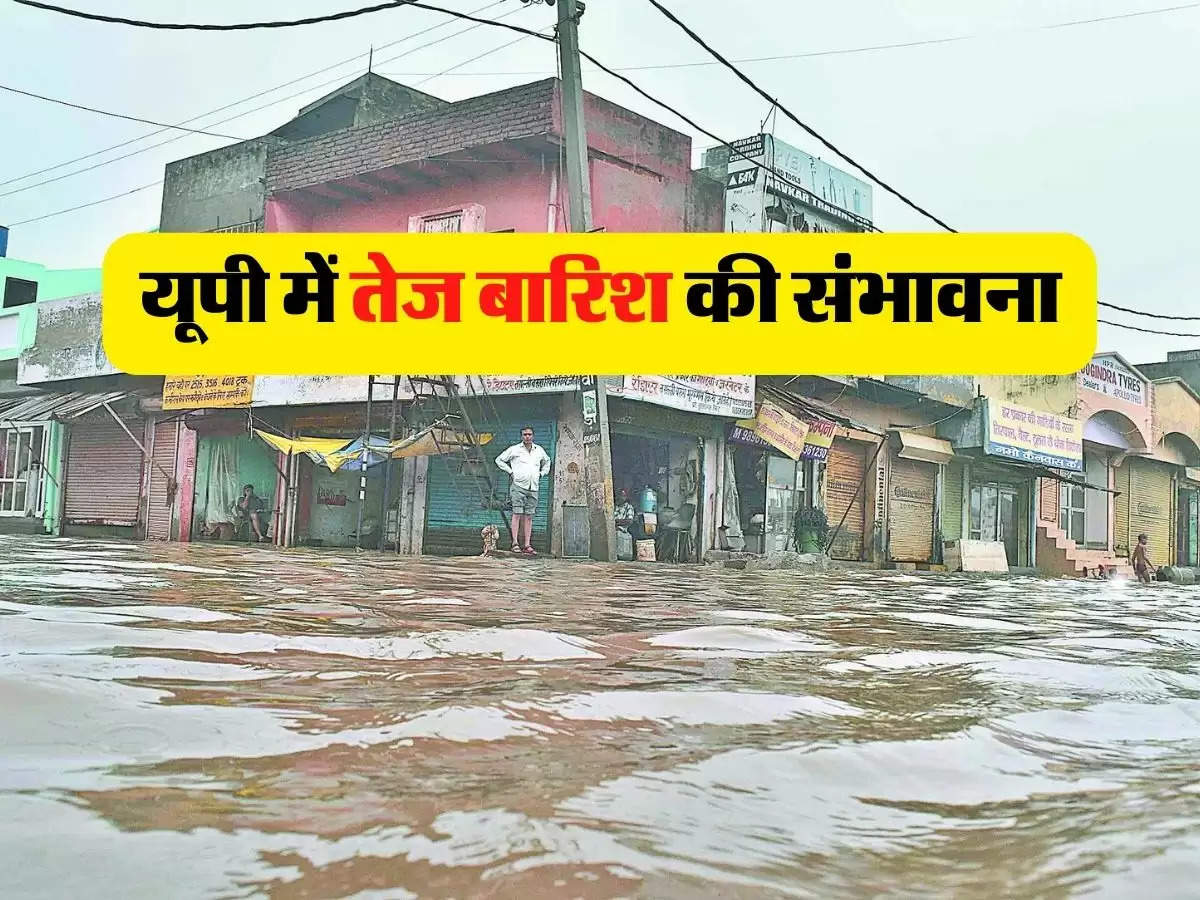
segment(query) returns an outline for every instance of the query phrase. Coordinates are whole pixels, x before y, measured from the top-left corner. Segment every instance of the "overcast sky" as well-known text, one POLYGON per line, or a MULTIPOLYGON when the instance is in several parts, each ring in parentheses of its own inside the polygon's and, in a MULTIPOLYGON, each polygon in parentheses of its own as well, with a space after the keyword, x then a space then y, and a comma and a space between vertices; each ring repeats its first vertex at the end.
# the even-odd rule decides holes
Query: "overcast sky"
MULTIPOLYGON (((743 64, 746 71, 827 137, 954 227, 974 231, 1071 231, 1088 240, 1098 257, 1103 300, 1173 315, 1200 315, 1200 245, 1196 223, 1200 200, 1200 7, 1060 28, 1045 25, 1179 5, 1182 0, 805 0, 669 0, 668 5, 730 57, 739 58, 811 53, 971 35, 970 40, 743 64)), ((367 48, 375 43, 375 70, 451 101, 554 74, 553 47, 528 38, 439 77, 429 77, 513 40, 514 34, 414 9, 396 9, 341 22, 280 30, 227 33, 163 32, 69 19, 0 0, 0 84, 173 124, 357 56, 344 64, 190 124, 240 137, 258 136, 287 120, 303 105, 365 70, 367 48), (217 125, 219 120, 271 103, 269 107, 217 125)), ((170 140, 106 166, 0 198, 0 224, 13 223, 160 181, 164 163, 229 143, 221 138, 167 132, 38 176, 0 186, 0 194, 170 140)), ((0 183, 143 135, 155 129, 0 92, 0 183)), ((98 266, 109 243, 123 233, 157 227, 161 191, 157 186, 92 207, 12 228, 9 255, 55 266, 98 266)), ((590 0, 580 31, 583 47, 614 68, 707 61, 705 54, 643 0, 590 0)), ((767 105, 718 65, 629 71, 627 75, 727 140, 757 133, 767 105)), ((181 0, 62 0, 65 5, 147 19, 213 22, 296 17, 367 5, 367 0, 181 0)), ((1100 350, 1116 349, 1135 363, 1164 358, 1167 350, 1200 347, 1200 338, 1167 338, 1101 326, 1100 350)), ((585 73, 585 88, 686 132, 690 129, 604 74, 585 73)), ((876 187, 875 221, 885 231, 930 230, 935 227, 876 187)), ((551 26, 554 9, 499 0, 485 12, 535 29, 551 26)), ((843 164, 780 116, 776 135, 837 165, 843 164)), ((1168 323, 1101 311, 1103 317, 1171 331, 1200 333, 1200 323, 1168 323)), ((458 11, 478 10, 489 0, 441 0, 458 11)), ((695 134, 696 148, 713 143, 695 134)))

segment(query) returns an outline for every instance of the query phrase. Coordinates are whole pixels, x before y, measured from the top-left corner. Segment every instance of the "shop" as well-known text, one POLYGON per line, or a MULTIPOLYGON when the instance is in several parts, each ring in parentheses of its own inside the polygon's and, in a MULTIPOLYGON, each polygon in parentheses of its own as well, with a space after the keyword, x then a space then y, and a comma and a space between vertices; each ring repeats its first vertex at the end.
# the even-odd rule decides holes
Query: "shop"
POLYGON ((1001 464, 973 461, 964 469, 965 485, 963 496, 966 515, 962 536, 968 540, 999 543, 1004 545, 1005 558, 1009 567, 1031 567, 1034 563, 1032 545, 1032 518, 1037 479, 1033 473, 1001 464))
MULTIPOLYGON (((521 430, 527 426, 534 430, 534 442, 541 446, 553 462, 556 458, 561 391, 519 396, 491 396, 463 401, 463 407, 477 433, 493 435, 489 442, 476 450, 466 447, 428 457, 426 468, 423 552, 444 555, 479 555, 481 548, 481 529, 490 523, 501 528, 503 546, 509 546, 508 524, 509 480, 495 465, 495 458, 508 447, 521 441, 521 430)), ((552 472, 541 481, 530 541, 536 552, 550 554, 556 481, 552 472)), ((428 412, 417 425, 429 425, 443 412, 440 408, 428 412)))
POLYGON ((142 515, 144 455, 136 436, 144 433, 144 420, 127 405, 113 414, 107 409, 95 410, 72 420, 67 429, 67 448, 65 474, 63 481, 64 501, 63 513, 64 533, 86 527, 100 527, 131 537, 143 535, 142 515))
POLYGON ((1129 557, 1141 534, 1146 534, 1153 557, 1165 561, 1175 558, 1176 519, 1174 505, 1176 498, 1174 466, 1148 458, 1128 456, 1114 470, 1114 487, 1117 492, 1114 498, 1113 550, 1118 557, 1129 557))
POLYGON ((759 553, 774 551, 796 550, 794 520, 799 509, 824 507, 824 499, 821 487, 836 427, 832 421, 810 416, 796 416, 804 432, 795 443, 802 443, 798 458, 794 458, 795 448, 789 447, 786 451, 762 436, 753 420, 733 423, 726 428, 727 459, 732 466, 736 486, 738 515, 746 550, 759 553))
POLYGON ((871 556, 872 519, 869 513, 874 495, 876 481, 871 470, 875 467, 880 438, 857 432, 834 437, 829 450, 825 476, 825 505, 832 538, 828 554, 835 560, 862 561, 871 556))
POLYGON ((281 501, 280 471, 277 465, 278 453, 249 432, 246 413, 242 412, 190 416, 187 421, 196 434, 194 490, 190 523, 192 540, 249 541, 254 537, 247 524, 238 514, 237 505, 246 484, 252 485, 255 494, 262 502, 261 522, 265 538, 275 538, 278 532, 281 501))
POLYGON ((1177 495, 1177 528, 1175 561, 1178 565, 1194 567, 1200 567, 1200 467, 1187 467, 1184 478, 1180 480, 1177 495))
POLYGON ((1078 376, 1077 392, 1080 418, 1083 422, 1083 485, 1061 484, 1059 492, 1059 526, 1079 548, 1124 556, 1129 553, 1128 539, 1133 518, 1160 519, 1162 512, 1151 507, 1166 507, 1168 517, 1171 501, 1149 500, 1160 494, 1159 473, 1148 468, 1142 471, 1150 481, 1143 492, 1143 513, 1138 513, 1136 504, 1130 505, 1127 495, 1136 477, 1131 469, 1126 473, 1124 490, 1118 483, 1115 468, 1127 456, 1144 455, 1153 447, 1149 381, 1117 354, 1102 354, 1095 357, 1078 376))
POLYGON ((54 421, 26 421, 8 418, 6 413, 0 413, 0 528, 5 530, 41 532, 49 529, 46 522, 48 501, 53 509, 53 498, 47 498, 54 484, 49 469, 52 460, 57 460, 57 446, 61 439, 59 427, 54 421))
POLYGON ((889 462, 888 483, 888 558, 894 562, 928 563, 940 557, 940 547, 935 548, 939 516, 939 468, 953 459, 954 452, 950 442, 908 431, 893 431, 891 436, 892 454, 889 462))
POLYGON ((656 561, 698 561, 703 553, 702 522, 708 486, 705 476, 706 446, 715 453, 724 422, 715 417, 615 398, 608 401, 613 482, 615 494, 626 490, 638 516, 630 532, 635 542, 653 540, 656 561))

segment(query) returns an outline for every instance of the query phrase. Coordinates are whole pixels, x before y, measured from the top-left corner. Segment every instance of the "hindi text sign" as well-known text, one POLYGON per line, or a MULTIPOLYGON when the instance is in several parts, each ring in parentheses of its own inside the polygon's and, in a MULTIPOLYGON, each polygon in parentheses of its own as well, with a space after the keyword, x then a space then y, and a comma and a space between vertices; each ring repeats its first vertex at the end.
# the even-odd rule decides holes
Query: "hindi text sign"
POLYGON ((1020 406, 989 398, 984 401, 983 411, 986 431, 985 454, 1073 472, 1082 472, 1083 465, 1082 427, 1078 420, 1020 406))

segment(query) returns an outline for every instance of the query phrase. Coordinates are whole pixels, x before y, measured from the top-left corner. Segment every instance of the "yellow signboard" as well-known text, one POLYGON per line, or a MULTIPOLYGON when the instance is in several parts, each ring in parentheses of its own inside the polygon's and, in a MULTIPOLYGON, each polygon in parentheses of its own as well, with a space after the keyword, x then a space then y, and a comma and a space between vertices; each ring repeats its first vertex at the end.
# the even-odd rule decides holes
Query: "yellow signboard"
POLYGON ((241 370, 250 359, 261 375, 356 375, 393 369, 401 346, 407 370, 503 375, 514 366, 513 346, 534 347, 540 369, 562 375, 622 375, 628 355, 611 349, 652 347, 657 371, 703 376, 720 359, 753 359, 757 374, 778 375, 794 371, 798 346, 804 348, 804 371, 817 374, 867 370, 891 374, 1066 374, 1082 369, 1095 351, 1097 320, 1096 263, 1086 243, 1067 234, 475 234, 317 233, 217 234, 158 233, 125 235, 109 248, 103 270, 103 339, 108 358, 125 373, 146 375, 182 368, 211 375, 241 370))
POLYGON ((169 376, 164 379, 162 402, 163 410, 210 408, 233 408, 250 406, 253 392, 254 376, 212 376, 194 375, 190 376, 169 376))
POLYGON ((768 400, 762 403, 755 420, 754 434, 793 459, 800 459, 809 429, 809 425, 775 404, 768 400))

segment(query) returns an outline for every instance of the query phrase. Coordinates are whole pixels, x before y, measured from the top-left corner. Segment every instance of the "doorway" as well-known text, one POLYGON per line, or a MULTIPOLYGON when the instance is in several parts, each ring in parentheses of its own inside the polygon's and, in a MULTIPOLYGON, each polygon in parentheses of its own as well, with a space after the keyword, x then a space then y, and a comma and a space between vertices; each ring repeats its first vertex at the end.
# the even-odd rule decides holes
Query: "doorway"
POLYGON ((1192 567, 1200 566, 1200 491, 1185 488, 1178 491, 1178 512, 1177 555, 1179 564, 1192 567))
POLYGON ((1012 486, 996 483, 984 483, 971 485, 969 539, 992 542, 1004 543, 1008 565, 1014 566, 1019 564, 1019 545, 1017 515, 1016 489, 1012 486))
POLYGON ((1085 453, 1085 466, 1084 479, 1089 489, 1085 491, 1084 503, 1085 509, 1085 519, 1082 545, 1092 549, 1109 549, 1109 471, 1107 457, 1097 454, 1085 453))

